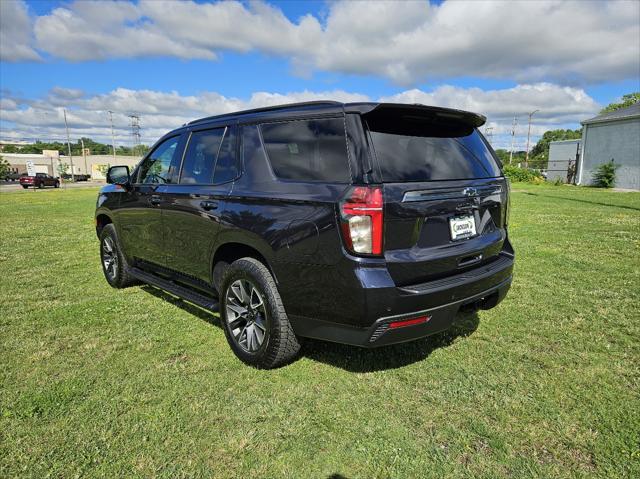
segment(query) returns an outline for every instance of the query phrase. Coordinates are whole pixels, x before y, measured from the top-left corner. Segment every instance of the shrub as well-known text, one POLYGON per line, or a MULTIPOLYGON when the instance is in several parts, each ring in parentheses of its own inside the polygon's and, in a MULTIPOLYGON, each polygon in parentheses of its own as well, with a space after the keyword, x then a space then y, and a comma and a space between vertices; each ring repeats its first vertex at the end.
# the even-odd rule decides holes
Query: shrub
POLYGON ((536 184, 544 182, 544 178, 540 172, 525 168, 520 168, 515 166, 509 165, 505 165, 503 168, 504 174, 513 182, 521 182, 534 183, 536 184))
POLYGON ((614 164, 614 160, 612 158, 610 162, 599 165, 595 170, 592 180, 594 186, 604 188, 610 188, 614 186, 616 178, 616 171, 619 166, 614 164))

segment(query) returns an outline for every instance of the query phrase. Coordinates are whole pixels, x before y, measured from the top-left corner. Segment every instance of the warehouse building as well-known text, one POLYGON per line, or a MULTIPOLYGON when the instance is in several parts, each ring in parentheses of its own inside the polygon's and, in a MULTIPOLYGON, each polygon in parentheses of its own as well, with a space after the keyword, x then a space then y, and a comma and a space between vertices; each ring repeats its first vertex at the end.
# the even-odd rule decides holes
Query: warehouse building
POLYGON ((68 156, 60 155, 58 151, 50 150, 44 150, 42 154, 34 154, 2 153, 2 157, 9 163, 10 172, 21 174, 27 172, 27 161, 33 162, 35 172, 48 174, 54 176, 59 176, 60 165, 64 166, 63 170, 71 175, 71 163, 73 163, 73 173, 77 175, 90 175, 92 179, 101 180, 105 179, 104 173, 109 166, 122 165, 126 165, 133 169, 140 159, 139 157, 126 156, 98 155, 73 156, 72 160, 68 156))
POLYGON ((578 184, 589 186, 592 182, 592 176, 598 166, 613 160, 619 167, 617 171, 615 187, 629 189, 640 190, 640 102, 628 107, 602 114, 593 118, 580 122, 583 126, 582 141, 582 152, 578 168, 578 184))

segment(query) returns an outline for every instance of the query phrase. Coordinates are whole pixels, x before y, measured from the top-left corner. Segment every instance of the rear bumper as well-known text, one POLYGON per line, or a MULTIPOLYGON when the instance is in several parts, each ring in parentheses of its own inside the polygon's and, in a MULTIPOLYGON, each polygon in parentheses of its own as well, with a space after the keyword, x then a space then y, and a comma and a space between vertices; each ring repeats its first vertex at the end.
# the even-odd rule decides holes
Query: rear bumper
POLYGON ((297 318, 294 328, 297 334, 305 337, 369 348, 394 344, 416 340, 448 329, 461 309, 468 305, 481 309, 489 309, 497 305, 507 295, 513 277, 509 276, 506 280, 490 289, 481 293, 440 306, 404 314, 380 318, 367 328, 358 328, 336 323, 308 318, 297 318), (429 320, 423 323, 396 328, 390 328, 390 323, 412 318, 426 316, 429 320))
POLYGON ((489 309, 497 305, 506 295, 512 280, 514 255, 502 253, 497 260, 486 266, 441 280, 405 287, 388 286, 382 279, 384 275, 382 271, 375 272, 368 268, 356 272, 364 291, 363 302, 360 306, 359 324, 347 324, 305 317, 289 315, 296 334, 301 336, 364 347, 375 347, 415 340, 448 329, 461 309, 469 307, 475 309, 489 309), (391 323, 424 316, 429 319, 422 323, 399 327, 390 327, 391 323))

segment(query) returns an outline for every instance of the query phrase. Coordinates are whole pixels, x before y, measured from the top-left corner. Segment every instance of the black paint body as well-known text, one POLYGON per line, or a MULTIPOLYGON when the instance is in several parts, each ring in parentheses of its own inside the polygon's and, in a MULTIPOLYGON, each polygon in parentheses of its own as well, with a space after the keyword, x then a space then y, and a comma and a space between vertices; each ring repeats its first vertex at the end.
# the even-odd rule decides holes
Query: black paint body
POLYGON ((365 346, 376 346, 414 339, 446 329, 462 307, 491 308, 504 298, 511 282, 514 254, 507 235, 508 184, 503 176, 479 179, 399 183, 382 182, 363 115, 386 108, 410 110, 426 115, 453 115, 477 128, 485 119, 467 112, 415 106, 364 103, 350 104, 323 102, 233 114, 196 121, 166 135, 157 144, 174 135, 180 138, 171 166, 172 178, 165 184, 106 185, 99 193, 96 214, 98 229, 108 222, 114 223, 128 263, 205 292, 214 290, 214 268, 218 260, 228 261, 251 254, 265 262, 275 279, 287 313, 297 335, 365 346), (347 184, 280 180, 275 177, 264 154, 249 155, 251 149, 242 143, 256 140, 256 124, 307 118, 344 118, 351 183, 347 184), (183 154, 192 131, 205 128, 237 126, 238 130, 236 150, 238 177, 222 184, 198 185, 177 183, 183 154), (384 256, 378 257, 351 254, 344 248, 339 225, 339 202, 353 185, 382 185, 384 198, 384 256), (462 241, 450 241, 447 219, 462 213, 474 215, 479 235, 462 241), (425 313, 432 318, 427 323, 387 331, 375 338, 380 325, 425 313), (476 194, 467 197, 461 192, 472 187, 476 194), (418 192, 411 202, 407 200, 409 192, 418 192))

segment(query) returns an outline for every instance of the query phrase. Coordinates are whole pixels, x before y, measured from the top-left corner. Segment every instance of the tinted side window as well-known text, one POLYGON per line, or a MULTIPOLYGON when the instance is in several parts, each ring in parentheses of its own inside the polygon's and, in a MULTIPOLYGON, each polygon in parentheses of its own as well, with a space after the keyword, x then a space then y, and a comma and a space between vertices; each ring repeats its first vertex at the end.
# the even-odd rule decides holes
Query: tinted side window
POLYGON ((182 184, 211 184, 213 180, 213 174, 216 160, 224 134, 225 128, 213 129, 193 132, 191 136, 183 164, 180 182, 182 184))
POLYGON ((238 172, 236 158, 236 126, 227 127, 224 138, 219 151, 215 167, 214 178, 214 184, 222 183, 230 181, 236 178, 238 172))
POLYGON ((261 124, 262 137, 272 169, 276 176, 281 179, 302 181, 349 182, 350 178, 346 145, 344 119, 318 119, 316 120, 301 120, 279 123, 261 124))
POLYGON ((179 136, 167 139, 162 143, 144 160, 140 166, 138 176, 138 182, 144 184, 161 184, 170 182, 169 173, 172 160, 177 148, 179 140, 179 136))

